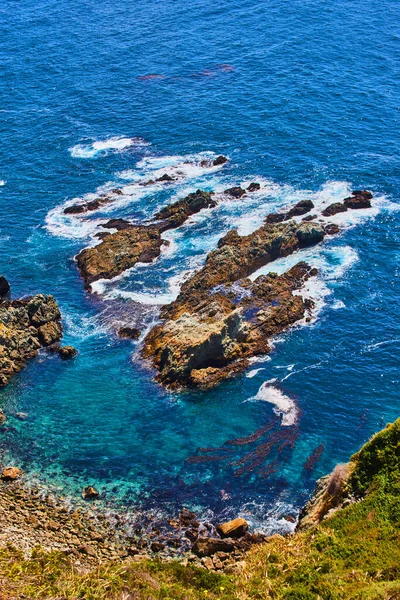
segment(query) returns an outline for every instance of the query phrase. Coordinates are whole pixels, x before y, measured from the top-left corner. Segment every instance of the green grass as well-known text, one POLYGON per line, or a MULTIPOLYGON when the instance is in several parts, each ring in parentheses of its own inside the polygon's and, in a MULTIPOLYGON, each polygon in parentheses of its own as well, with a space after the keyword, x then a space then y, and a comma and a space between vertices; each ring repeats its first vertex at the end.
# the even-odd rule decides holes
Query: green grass
POLYGON ((70 559, 59 553, 43 553, 39 548, 28 561, 16 550, 9 548, 0 551, 0 600, 11 598, 50 600, 148 600, 152 599, 191 600, 203 599, 241 600, 273 598, 279 600, 400 600, 400 419, 375 436, 352 458, 353 468, 348 484, 353 491, 365 495, 356 503, 342 509, 313 529, 287 537, 273 536, 265 543, 252 549, 246 557, 246 566, 240 573, 233 575, 221 575, 192 567, 185 567, 176 562, 166 563, 155 561, 101 565, 89 572, 79 572, 70 559))

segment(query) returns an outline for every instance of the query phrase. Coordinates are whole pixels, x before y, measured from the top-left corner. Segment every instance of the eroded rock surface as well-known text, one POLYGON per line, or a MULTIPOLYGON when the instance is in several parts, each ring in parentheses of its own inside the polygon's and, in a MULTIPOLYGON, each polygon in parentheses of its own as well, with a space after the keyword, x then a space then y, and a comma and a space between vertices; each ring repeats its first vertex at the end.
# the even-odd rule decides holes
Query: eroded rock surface
POLYGON ((62 336, 61 314, 58 305, 53 296, 39 294, 31 298, 4 302, 0 304, 0 385, 6 385, 13 374, 21 370, 29 359, 37 355, 39 349, 43 346, 47 346, 59 340, 62 336))

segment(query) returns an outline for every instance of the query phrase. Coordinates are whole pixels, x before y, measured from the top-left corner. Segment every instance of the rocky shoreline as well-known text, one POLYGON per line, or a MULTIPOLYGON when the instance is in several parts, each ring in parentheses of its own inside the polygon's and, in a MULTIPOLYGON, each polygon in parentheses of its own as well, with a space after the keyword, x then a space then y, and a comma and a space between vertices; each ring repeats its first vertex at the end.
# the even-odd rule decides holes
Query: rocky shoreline
POLYGON ((146 526, 138 524, 133 530, 131 526, 127 529, 126 513, 118 512, 112 513, 91 502, 71 507, 63 497, 58 497, 37 486, 28 486, 21 471, 19 476, 11 481, 0 477, 0 547, 14 546, 28 557, 38 545, 46 551, 58 551, 70 557, 79 565, 91 565, 112 560, 132 560, 139 561, 157 557, 164 561, 177 560, 184 564, 191 564, 213 570, 233 571, 250 547, 265 540, 265 535, 248 533, 248 525, 243 518, 215 526, 208 522, 200 522, 195 514, 184 507, 175 519, 163 520, 154 517, 146 526))

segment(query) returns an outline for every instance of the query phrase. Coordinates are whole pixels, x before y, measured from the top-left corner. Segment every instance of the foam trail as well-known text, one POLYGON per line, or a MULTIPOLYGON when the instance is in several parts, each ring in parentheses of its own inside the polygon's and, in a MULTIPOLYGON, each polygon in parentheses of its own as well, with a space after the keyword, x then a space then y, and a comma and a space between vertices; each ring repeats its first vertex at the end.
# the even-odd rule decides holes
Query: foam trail
POLYGON ((256 395, 249 400, 254 401, 264 401, 274 405, 274 412, 282 417, 282 421, 281 422, 282 426, 291 426, 296 424, 299 416, 299 412, 296 404, 294 400, 288 396, 287 396, 276 386, 276 378, 265 382, 261 385, 256 395))
POLYGON ((97 141, 90 144, 79 144, 74 146, 69 149, 71 156, 75 158, 82 158, 86 159, 94 158, 100 155, 105 155, 112 151, 120 152, 131 146, 144 146, 150 144, 139 138, 120 137, 116 136, 102 141, 97 141))
POLYGON ((257 368, 259 369, 254 369, 248 372, 246 375, 247 378, 252 378, 259 373, 259 372, 265 370, 262 368, 257 368))

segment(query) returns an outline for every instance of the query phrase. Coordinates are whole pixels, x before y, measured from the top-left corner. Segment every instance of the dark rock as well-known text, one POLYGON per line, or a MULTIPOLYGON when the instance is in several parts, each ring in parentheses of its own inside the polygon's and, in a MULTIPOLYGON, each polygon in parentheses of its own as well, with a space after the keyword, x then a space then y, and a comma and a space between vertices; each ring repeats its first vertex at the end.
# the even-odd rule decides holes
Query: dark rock
POLYGON ((157 553, 162 551, 163 549, 164 551, 165 545, 161 542, 155 541, 151 543, 150 546, 151 551, 157 553))
POLYGON ((197 213, 206 208, 214 208, 217 203, 212 197, 212 194, 198 189, 197 191, 160 210, 155 216, 155 219, 164 221, 161 227, 162 231, 180 226, 192 215, 197 213))
POLYGON ((306 222, 314 220, 317 216, 317 215, 313 214, 315 215, 308 215, 302 219, 302 221, 306 221, 306 222))
POLYGON ((291 209, 290 209, 286 215, 286 218, 290 219, 291 218, 295 216, 300 216, 310 211, 314 208, 314 203, 310 200, 301 200, 291 209))
POLYGON ((174 178, 167 174, 165 174, 155 180, 158 182, 169 182, 174 181, 174 178))
POLYGON ((237 186, 225 190, 224 193, 237 199, 241 198, 242 196, 246 194, 246 191, 242 188, 238 186, 237 186))
POLYGON ((184 525, 189 526, 187 525, 192 525, 192 523, 196 521, 197 517, 197 515, 185 507, 183 507, 179 515, 179 522, 184 525))
POLYGON ((338 213, 347 211, 347 206, 339 201, 328 206, 322 213, 323 216, 333 216, 338 213))
POLYGON ((225 156, 221 155, 220 155, 213 161, 213 165, 216 166, 218 166, 226 163, 228 160, 225 156))
POLYGON ((105 223, 99 226, 108 229, 117 229, 118 231, 131 228, 133 227, 132 223, 124 219, 120 218, 114 218, 116 219, 111 219, 105 223))
POLYGON ((347 208, 356 209, 362 209, 371 207, 371 202, 372 194, 366 190, 357 193, 353 192, 353 195, 349 197, 344 199, 344 204, 347 208))
POLYGON ((87 211, 86 205, 82 204, 78 204, 80 205, 73 205, 68 207, 64 209, 64 214, 81 214, 87 211))
POLYGON ((280 223, 286 220, 286 213, 271 213, 269 214, 268 214, 265 220, 265 223, 273 224, 278 223, 280 223))
POLYGON ((370 191, 363 189, 365 190, 355 190, 351 192, 352 196, 361 196, 365 198, 367 200, 369 199, 370 201, 373 197, 373 195, 370 191))
POLYGON ((324 228, 325 233, 328 235, 335 235, 339 233, 340 231, 340 229, 338 225, 336 224, 327 224, 324 228))
POLYGON ((193 528, 186 530, 185 535, 185 537, 189 539, 191 542, 195 542, 198 537, 199 533, 197 529, 193 528))
POLYGON ((74 357, 78 354, 77 350, 74 347, 70 346, 64 346, 59 349, 59 354, 61 358, 66 359, 70 359, 74 357))
POLYGON ((136 340, 140 338, 141 332, 140 330, 136 328, 127 327, 123 327, 118 330, 118 336, 122 338, 126 338, 136 340))
POLYGON ((9 296, 10 292, 10 285, 6 278, 4 276, 0 276, 0 297, 4 297, 9 296))
POLYGON ((92 500, 98 498, 100 494, 99 493, 95 487, 91 486, 86 486, 88 487, 85 487, 82 493, 82 497, 87 500, 92 500))
POLYGON ((235 550, 235 545, 232 539, 222 539, 207 537, 199 537, 193 545, 192 550, 197 556, 201 557, 210 556, 218 552, 225 552, 230 553, 235 550))
POLYGON ((247 191, 250 192, 254 192, 260 190, 261 187, 260 184, 256 182, 253 182, 247 187, 247 191))
POLYGON ((302 222, 299 227, 296 233, 301 247, 309 246, 314 245, 318 243, 323 239, 325 234, 324 230, 322 226, 316 223, 312 222, 302 222))

